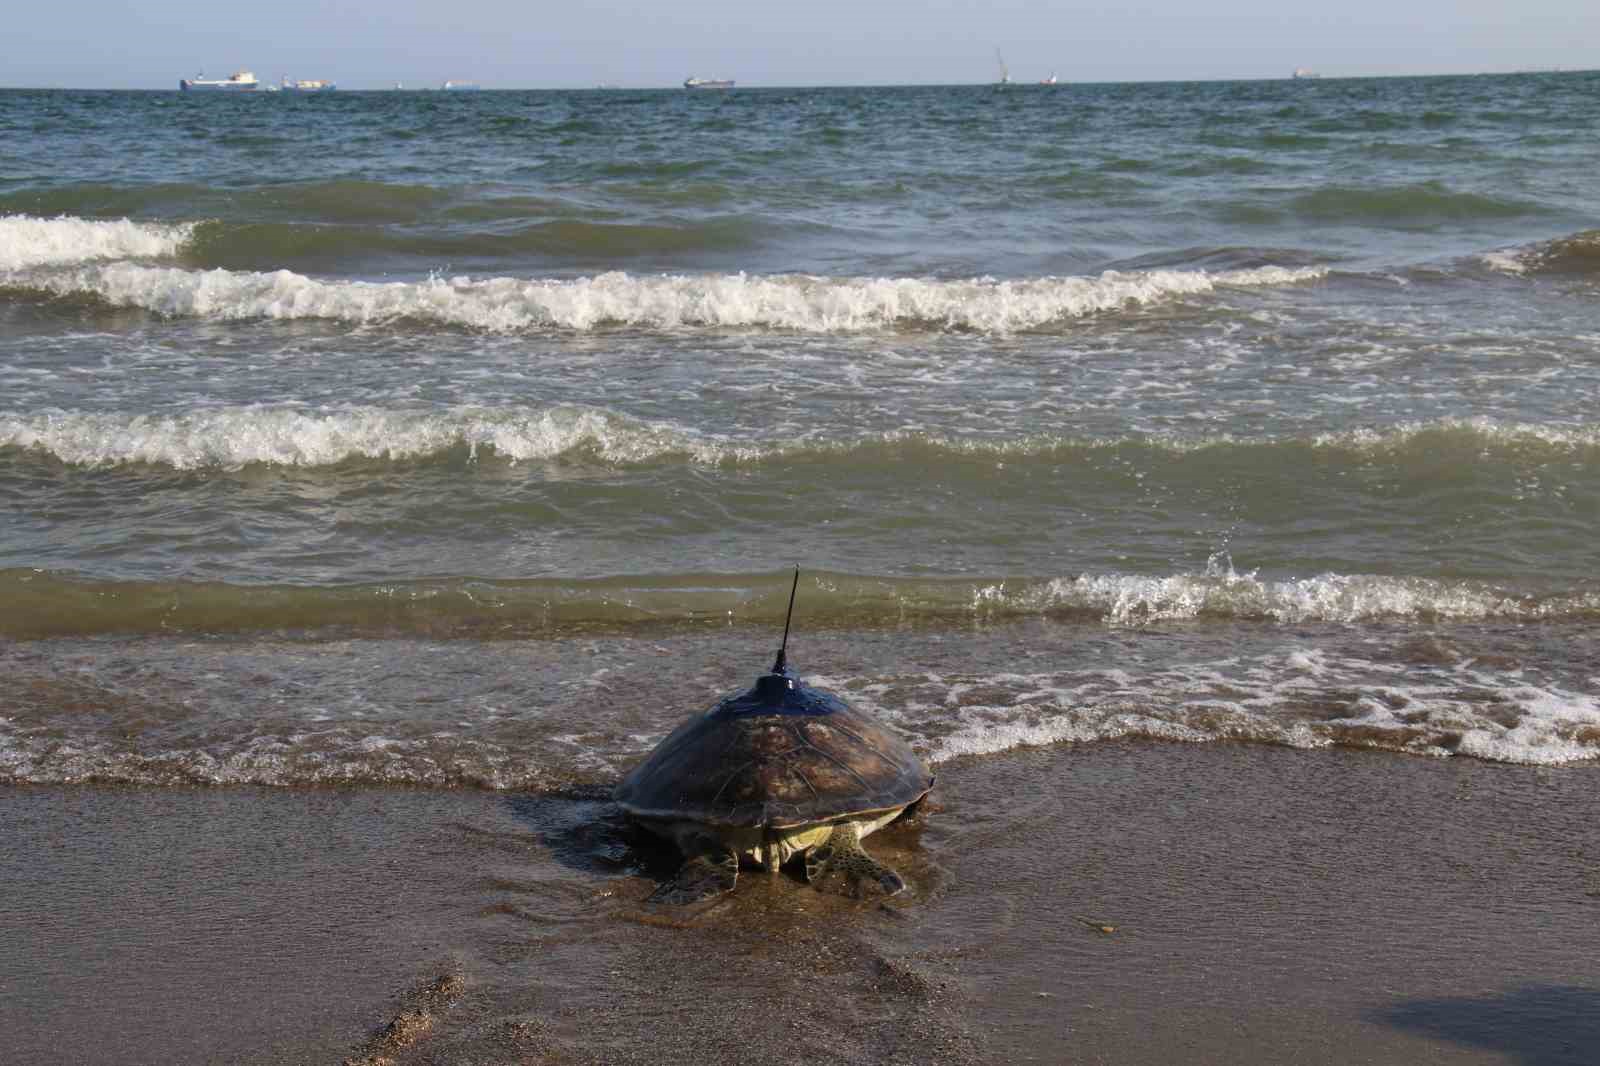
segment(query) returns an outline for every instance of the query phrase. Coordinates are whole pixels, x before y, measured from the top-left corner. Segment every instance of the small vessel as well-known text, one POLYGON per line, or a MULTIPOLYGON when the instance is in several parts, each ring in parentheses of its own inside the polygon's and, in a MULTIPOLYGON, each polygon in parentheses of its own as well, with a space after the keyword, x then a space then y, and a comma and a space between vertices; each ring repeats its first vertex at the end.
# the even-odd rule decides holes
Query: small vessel
POLYGON ((1009 85, 1011 80, 1009 76, 1009 72, 1000 50, 996 47, 995 56, 1000 69, 1000 75, 997 85, 1002 86, 1009 85))
POLYGON ((291 79, 284 75, 280 82, 281 91, 302 93, 325 92, 334 91, 337 87, 335 82, 321 79, 291 79))
POLYGON ((478 83, 467 81, 447 80, 442 84, 441 89, 447 91, 478 91, 481 87, 478 83))
POLYGON ((1057 75, 1053 72, 1046 78, 1041 80, 1039 84, 1046 86, 1053 86, 1057 84, 1057 75))
POLYGON ((735 81, 731 79, 708 78, 688 77, 683 83, 683 87, 687 89, 728 89, 735 87, 735 81))
POLYGON ((1307 80, 1320 78, 1320 74, 1306 68, 1297 68, 1292 75, 1292 80, 1307 80))
POLYGON ((192 79, 180 79, 179 86, 181 91, 203 91, 252 92, 260 89, 260 84, 253 72, 243 70, 235 72, 226 79, 206 79, 202 72, 192 79))

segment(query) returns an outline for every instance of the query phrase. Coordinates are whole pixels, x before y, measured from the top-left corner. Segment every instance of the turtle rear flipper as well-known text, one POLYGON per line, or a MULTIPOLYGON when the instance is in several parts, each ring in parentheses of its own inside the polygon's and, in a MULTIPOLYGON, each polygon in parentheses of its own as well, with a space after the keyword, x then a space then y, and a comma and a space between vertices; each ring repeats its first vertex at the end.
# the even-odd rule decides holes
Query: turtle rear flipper
POLYGON ((715 845, 691 855, 679 869, 673 880, 661 886, 647 898, 647 902, 685 905, 703 901, 734 890, 738 874, 738 857, 732 850, 715 845))
POLYGON ((895 870, 871 856, 862 848, 858 828, 849 823, 836 826, 825 842, 809 851, 804 859, 808 881, 820 891, 831 891, 854 898, 894 895, 905 889, 905 882, 895 870))

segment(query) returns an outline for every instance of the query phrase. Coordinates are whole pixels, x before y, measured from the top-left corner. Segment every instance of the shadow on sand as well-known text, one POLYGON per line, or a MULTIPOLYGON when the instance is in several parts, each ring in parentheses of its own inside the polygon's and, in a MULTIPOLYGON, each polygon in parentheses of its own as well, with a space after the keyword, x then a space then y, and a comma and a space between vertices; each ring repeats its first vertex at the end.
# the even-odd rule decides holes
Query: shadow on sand
MULTIPOLYGON (((662 885, 675 877, 684 858, 675 845, 634 824, 611 798, 611 787, 582 786, 511 795, 504 800, 513 817, 530 831, 533 839, 560 867, 609 879, 636 875, 662 885)), ((894 824, 872 838, 877 843, 894 840, 902 853, 898 861, 906 861, 905 851, 920 852, 920 836, 926 811, 940 809, 921 800, 909 807, 894 824)), ((795 859, 785 866, 784 875, 799 884, 805 884, 803 865, 795 859)), ((914 864, 914 869, 924 883, 936 883, 938 878, 926 864, 914 864)))
POLYGON ((670 880, 683 860, 675 846, 634 825, 611 798, 611 787, 584 786, 540 792, 529 792, 508 797, 506 802, 514 818, 531 829, 535 840, 555 862, 567 869, 604 878, 641 876, 659 883, 670 880))
POLYGON ((1503 1053, 1522 1066, 1591 1066, 1600 1060, 1600 989, 1562 985, 1530 985, 1504 994, 1467 997, 1409 1000, 1373 1013, 1372 1019, 1394 1027, 1462 1045, 1503 1053))

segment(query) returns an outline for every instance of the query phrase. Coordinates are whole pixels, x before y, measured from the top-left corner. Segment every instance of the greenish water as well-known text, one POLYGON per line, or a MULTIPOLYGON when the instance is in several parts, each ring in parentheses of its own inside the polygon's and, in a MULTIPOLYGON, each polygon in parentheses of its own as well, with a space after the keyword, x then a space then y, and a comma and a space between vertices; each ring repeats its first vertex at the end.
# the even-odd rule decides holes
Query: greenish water
POLYGON ((166 780, 298 782, 348 762, 350 779, 512 783, 543 774, 601 778, 745 671, 695 681, 626 737, 590 730, 612 713, 557 694, 596 681, 581 653, 590 639, 753 640, 780 623, 785 567, 803 566, 801 617, 811 632, 905 641, 935 681, 902 685, 884 659, 844 671, 812 654, 802 660, 894 719, 931 755, 1124 734, 1365 745, 1543 763, 1600 755, 1600 693, 1588 634, 1600 609, 1600 315, 1599 74, 1136 85, 636 92, 190 96, 173 93, 0 92, 0 653, 9 673, 0 720, 0 778, 166 780), (497 732, 475 681, 424 705, 409 700, 439 655, 512 687, 502 710, 526 728, 497 732), (546 689, 492 665, 517 640, 553 649, 546 689), (375 770, 363 759, 394 738, 373 720, 401 725, 416 755, 375 770), (988 657, 926 650, 927 633, 966 634, 988 657), (140 715, 165 707, 188 725, 140 734, 140 715), (1067 641, 1059 671, 1017 669, 1067 641), (325 671, 314 698, 272 692, 325 671), (468 753, 427 746, 447 725, 468 753), (1393 665, 1392 647, 1434 647, 1393 665))

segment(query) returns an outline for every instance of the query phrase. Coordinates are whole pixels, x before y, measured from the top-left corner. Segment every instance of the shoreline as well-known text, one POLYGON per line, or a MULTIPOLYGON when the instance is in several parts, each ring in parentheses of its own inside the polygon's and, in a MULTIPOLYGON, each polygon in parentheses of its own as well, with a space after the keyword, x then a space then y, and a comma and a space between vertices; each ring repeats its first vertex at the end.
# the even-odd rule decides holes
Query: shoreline
POLYGON ((28 932, 0 949, 0 1056, 17 1061, 694 1063, 781 1062, 1401 1062, 1580 1064, 1600 1038, 1600 766, 1537 768, 1353 751, 1127 741, 1027 749, 942 763, 930 810, 873 836, 869 846, 907 875, 913 891, 879 907, 816 894, 794 877, 743 876, 734 895, 691 915, 641 904, 672 857, 641 854, 601 788, 550 793, 357 789, 7 787, 0 792, 9 838, 0 879, 0 920, 28 932))

